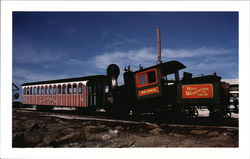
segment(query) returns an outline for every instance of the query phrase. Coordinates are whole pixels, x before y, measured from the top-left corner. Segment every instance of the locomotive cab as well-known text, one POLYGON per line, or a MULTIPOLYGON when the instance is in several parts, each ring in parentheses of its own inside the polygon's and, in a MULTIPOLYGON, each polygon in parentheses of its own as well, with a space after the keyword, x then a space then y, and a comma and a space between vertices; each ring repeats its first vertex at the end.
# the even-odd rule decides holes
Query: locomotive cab
POLYGON ((159 79, 160 81, 160 75, 159 69, 155 68, 150 68, 152 69, 148 69, 135 73, 136 91, 137 100, 138 99, 142 99, 156 97, 161 95, 161 93, 160 88, 161 90, 159 79))
POLYGON ((135 86, 136 84, 135 90, 136 94, 136 98, 138 101, 148 99, 152 99, 159 101, 158 99, 161 98, 167 94, 169 94, 168 99, 164 99, 160 100, 160 102, 164 101, 166 102, 173 99, 174 93, 176 89, 175 90, 175 86, 179 81, 179 70, 185 68, 185 66, 181 63, 177 61, 168 61, 170 62, 161 63, 157 65, 144 69, 136 71, 135 74, 135 86), (169 76, 174 77, 174 79, 169 79, 169 76))

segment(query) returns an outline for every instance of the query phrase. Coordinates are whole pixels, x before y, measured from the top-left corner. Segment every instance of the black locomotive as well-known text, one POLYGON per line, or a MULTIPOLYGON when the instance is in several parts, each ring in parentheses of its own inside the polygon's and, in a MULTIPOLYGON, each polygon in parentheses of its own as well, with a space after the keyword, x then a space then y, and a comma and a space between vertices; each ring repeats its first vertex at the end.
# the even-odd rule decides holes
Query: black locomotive
POLYGON ((191 73, 183 72, 183 79, 180 79, 179 70, 186 68, 183 64, 177 61, 171 61, 162 63, 146 68, 140 68, 139 70, 135 71, 125 68, 124 77, 124 85, 118 86, 116 80, 119 74, 119 67, 114 64, 110 65, 107 70, 107 74, 111 81, 112 89, 107 94, 107 105, 106 109, 116 113, 127 113, 131 112, 134 114, 145 112, 152 113, 159 113, 163 114, 166 113, 177 116, 184 115, 188 117, 194 117, 198 115, 197 108, 202 107, 208 108, 210 113, 210 117, 227 117, 230 112, 228 108, 229 104, 229 84, 221 81, 221 77, 217 76, 216 74, 197 77, 192 77, 191 73), (169 77, 174 77, 174 79, 169 80, 169 77))

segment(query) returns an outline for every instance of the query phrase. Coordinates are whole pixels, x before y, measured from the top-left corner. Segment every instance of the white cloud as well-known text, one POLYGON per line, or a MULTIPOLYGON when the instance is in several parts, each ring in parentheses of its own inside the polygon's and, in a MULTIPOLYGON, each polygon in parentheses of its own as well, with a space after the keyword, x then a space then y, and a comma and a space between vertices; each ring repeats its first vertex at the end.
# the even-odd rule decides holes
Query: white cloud
POLYGON ((14 82, 17 81, 18 81, 18 84, 21 84, 25 82, 41 81, 48 80, 59 79, 66 78, 70 77, 65 74, 58 74, 58 75, 38 72, 25 69, 21 68, 17 68, 13 70, 13 76, 14 82))
POLYGON ((233 51, 232 50, 224 49, 216 49, 204 47, 200 47, 202 48, 190 49, 175 49, 177 50, 169 49, 163 49, 162 52, 162 57, 165 58, 189 58, 196 57, 209 56, 213 56, 229 54, 233 53, 233 51))
POLYGON ((49 19, 45 19, 45 21, 49 24, 54 24, 57 23, 53 20, 49 19))
POLYGON ((75 29, 74 29, 70 27, 64 27, 63 30, 63 32, 68 34, 72 34, 76 33, 75 29))
MULTIPOLYGON (((237 59, 233 56, 228 56, 235 54, 233 51, 225 49, 215 49, 203 47, 202 48, 190 49, 163 49, 162 54, 163 63, 170 60, 177 60, 182 62, 188 67, 183 71, 189 71, 195 74, 210 74, 214 72, 222 72, 230 76, 230 73, 226 70, 232 70, 237 73, 237 59)), ((140 63, 144 67, 148 67, 156 64, 157 57, 157 53, 156 49, 152 48, 143 48, 136 50, 132 50, 125 52, 119 52, 119 51, 107 53, 100 55, 95 56, 91 62, 97 69, 102 70, 106 69, 108 65, 113 63, 117 64, 120 68, 122 73, 124 67, 130 65, 133 70, 137 70, 140 63)), ((121 79, 118 80, 122 81, 121 79)))
MULTIPOLYGON (((95 56, 93 61, 92 63, 96 65, 97 68, 101 69, 106 68, 109 64, 114 63, 115 63, 123 67, 129 65, 137 67, 141 64, 142 64, 146 67, 147 67, 156 63, 157 57, 157 53, 156 49, 152 48, 143 48, 141 49, 136 50, 132 50, 125 52, 119 52, 103 53, 105 54, 95 56)), ((195 58, 202 58, 203 56, 203 60, 199 63, 201 64, 205 62, 203 61, 206 60, 210 63, 214 61, 220 63, 222 66, 223 62, 224 61, 218 61, 218 56, 233 53, 231 50, 223 49, 214 49, 203 47, 202 48, 192 49, 163 49, 162 53, 162 57, 163 61, 166 61, 174 59, 179 59, 188 58, 191 60, 195 58), (208 58, 213 58, 210 60, 206 59, 208 58)), ((229 61, 224 59, 225 62, 229 61)), ((227 65, 229 64, 224 64, 227 65)))
POLYGON ((63 56, 62 52, 58 52, 47 50, 37 50, 28 45, 23 45, 23 46, 17 49, 16 50, 13 58, 14 58, 17 63, 25 63, 38 64, 50 62, 59 61, 63 56))
MULTIPOLYGON (((148 67, 156 64, 157 56, 157 50, 154 48, 141 48, 141 49, 125 51, 120 51, 108 52, 95 56, 91 59, 85 61, 78 59, 68 59, 62 63, 68 65, 69 69, 77 70, 77 72, 69 72, 68 76, 65 74, 61 74, 57 75, 48 73, 44 74, 33 72, 20 68, 15 69, 13 73, 15 79, 19 79, 23 82, 37 81, 63 78, 74 77, 73 74, 76 75, 83 76, 87 75, 104 74, 106 73, 106 69, 108 65, 113 63, 117 64, 120 68, 122 73, 125 66, 131 65, 132 70, 137 70, 140 63, 144 67, 148 67), (74 69, 76 66, 83 69, 74 69)), ((222 72, 229 76, 236 76, 238 67, 236 62, 237 60, 235 56, 228 56, 236 53, 233 52, 233 51, 225 49, 215 49, 203 47, 202 48, 190 49, 163 49, 162 54, 163 63, 170 60, 177 60, 182 62, 188 67, 184 71, 191 72, 197 75, 202 73, 203 74, 209 74, 213 72, 222 72)), ((21 55, 23 57, 16 57, 22 62, 28 62, 34 64, 39 64, 47 62, 48 65, 55 61, 62 59, 62 54, 53 54, 50 52, 42 52, 39 54, 31 49, 29 53, 21 55)), ((118 78, 120 84, 123 80, 122 75, 118 78)))
POLYGON ((114 38, 118 38, 114 41, 113 42, 109 42, 106 46, 106 48, 116 48, 122 46, 130 45, 138 43, 138 40, 137 39, 133 39, 125 38, 125 37, 121 35, 116 35, 118 36, 114 38))
POLYGON ((105 54, 95 56, 92 62, 98 69, 106 69, 108 65, 113 63, 117 64, 122 68, 129 65, 135 68, 136 68, 141 64, 146 66, 147 65, 151 65, 155 63, 156 55, 152 54, 153 50, 152 48, 143 48, 139 50, 131 50, 127 52, 121 52, 103 53, 105 54))

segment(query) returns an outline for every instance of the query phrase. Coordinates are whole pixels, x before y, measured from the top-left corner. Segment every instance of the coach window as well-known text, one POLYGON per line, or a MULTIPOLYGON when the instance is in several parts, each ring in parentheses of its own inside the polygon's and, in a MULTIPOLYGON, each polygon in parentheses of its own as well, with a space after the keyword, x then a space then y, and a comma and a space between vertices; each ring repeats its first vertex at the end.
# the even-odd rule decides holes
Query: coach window
POLYGON ((49 89, 49 94, 52 94, 52 86, 50 84, 49 89))
POLYGON ((61 85, 58 85, 57 89, 57 93, 60 94, 61 94, 61 85))
POLYGON ((82 85, 83 84, 79 83, 78 88, 78 93, 81 94, 82 94, 82 85))
POLYGON ((54 85, 53 88, 53 94, 56 94, 56 85, 54 85))
POLYGON ((26 95, 26 86, 23 90, 23 95, 26 95))
POLYGON ((40 91, 40 86, 38 86, 37 89, 37 95, 39 95, 40 91))
POLYGON ((36 91, 38 91, 36 89, 38 88, 34 87, 33 91, 33 95, 36 95, 36 91))
POLYGON ((44 93, 44 87, 42 85, 41 90, 41 95, 45 94, 44 93))
POLYGON ((42 85, 41 90, 41 95, 45 94, 44 93, 44 87, 42 85))
POLYGON ((108 93, 109 91, 109 85, 105 85, 105 89, 104 87, 105 91, 105 93, 108 93))
POLYGON ((48 86, 45 86, 45 95, 49 94, 48 93, 48 86))
POLYGON ((32 95, 32 90, 33 90, 31 86, 30 88, 30 95, 32 95))
POLYGON ((76 94, 77 92, 77 86, 74 82, 73 87, 73 93, 76 94))
POLYGON ((29 87, 27 87, 27 93, 25 94, 29 95, 29 87))
POLYGON ((67 93, 70 94, 72 93, 72 89, 71 84, 68 84, 68 88, 67 93))
POLYGON ((62 93, 65 94, 66 94, 66 85, 63 85, 63 88, 62 93))

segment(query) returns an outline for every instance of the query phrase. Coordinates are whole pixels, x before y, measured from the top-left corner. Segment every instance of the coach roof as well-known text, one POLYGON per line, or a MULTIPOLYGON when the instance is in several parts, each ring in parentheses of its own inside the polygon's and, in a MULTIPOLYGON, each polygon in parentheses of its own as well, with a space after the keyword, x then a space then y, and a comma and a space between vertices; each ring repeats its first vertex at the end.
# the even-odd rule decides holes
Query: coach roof
POLYGON ((20 86, 23 86, 33 85, 46 84, 52 84, 57 83, 72 82, 82 81, 91 80, 103 80, 109 78, 105 75, 96 75, 94 76, 88 76, 82 77, 70 78, 64 79, 50 80, 46 81, 32 82, 25 83, 20 86))

